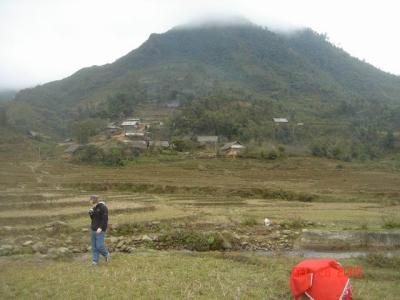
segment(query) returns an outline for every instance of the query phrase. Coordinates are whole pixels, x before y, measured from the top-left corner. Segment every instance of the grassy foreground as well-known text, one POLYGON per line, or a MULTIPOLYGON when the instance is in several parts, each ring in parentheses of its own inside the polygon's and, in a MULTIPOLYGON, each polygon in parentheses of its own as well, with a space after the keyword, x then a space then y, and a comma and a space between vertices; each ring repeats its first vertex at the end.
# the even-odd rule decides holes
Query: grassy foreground
MULTIPOLYGON (((4 258, 0 259, 0 294, 2 299, 260 299, 277 300, 292 299, 288 285, 291 267, 302 258, 290 257, 262 257, 233 253, 192 253, 153 251, 145 251, 132 254, 114 254, 111 265, 89 266, 90 258, 85 256, 69 261, 40 260, 32 257, 4 258)), ((341 261, 344 266, 352 267, 359 266, 363 269, 363 278, 352 278, 355 300, 400 299, 400 275, 396 264, 377 267, 363 259, 348 259, 341 261)))

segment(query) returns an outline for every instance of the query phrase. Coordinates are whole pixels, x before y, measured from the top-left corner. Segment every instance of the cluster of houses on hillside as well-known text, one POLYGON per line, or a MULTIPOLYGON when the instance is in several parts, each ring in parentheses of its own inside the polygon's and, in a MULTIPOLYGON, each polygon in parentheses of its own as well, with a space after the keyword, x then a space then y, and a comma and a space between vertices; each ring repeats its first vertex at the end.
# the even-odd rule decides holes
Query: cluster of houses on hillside
MULTIPOLYGON (((132 147, 141 150, 145 150, 153 146, 166 149, 175 147, 167 140, 155 140, 151 139, 149 129, 155 123, 145 122, 138 118, 132 118, 134 117, 123 120, 120 124, 110 123, 106 126, 106 131, 109 137, 116 139, 128 144, 132 147)), ((197 143, 214 150, 228 157, 237 157, 246 147, 239 141, 232 141, 221 145, 222 142, 218 136, 208 135, 200 135, 196 137, 197 143)), ((278 127, 287 125, 289 122, 287 118, 273 118, 272 121, 278 127)), ((74 144, 69 146, 66 152, 70 153, 77 150, 78 146, 74 144)), ((161 122, 156 122, 160 127, 164 124, 161 122)), ((302 126, 304 123, 297 123, 298 126, 302 126)))
MULTIPOLYGON (((123 134, 124 137, 128 139, 130 144, 135 148, 146 149, 153 145, 157 147, 166 148, 173 147, 168 140, 153 141, 149 138, 148 131, 151 125, 151 124, 143 122, 138 118, 130 118, 123 121, 119 127, 114 124, 110 124, 107 128, 111 134, 123 134)), ((214 148, 216 152, 224 153, 227 156, 231 156, 233 157, 239 155, 246 147, 239 141, 234 141, 226 143, 221 146, 221 142, 218 136, 208 135, 200 135, 196 137, 196 141, 201 145, 202 145, 214 148)), ((289 120, 286 118, 273 118, 272 121, 277 126, 289 125, 289 120)), ((303 123, 297 123, 298 127, 304 125, 303 123)))
MULTIPOLYGON (((139 118, 128 118, 121 122, 119 126, 114 123, 108 124, 106 128, 107 132, 110 136, 120 140, 128 144, 134 148, 141 150, 147 149, 152 146, 154 146, 162 148, 166 148, 170 147, 169 141, 165 140, 161 140, 153 141, 149 136, 149 130, 152 125, 148 122, 144 122, 139 118)), ((162 125, 162 122, 157 122, 161 125, 162 125)))
MULTIPOLYGON (((168 148, 173 147, 168 140, 152 140, 149 136, 150 123, 142 122, 140 118, 129 118, 125 120, 118 126, 114 124, 110 124, 107 126, 107 130, 110 135, 124 137, 123 141, 135 148, 143 150, 153 146, 161 148, 168 148)), ((238 141, 228 143, 219 148, 220 141, 218 136, 197 136, 196 139, 199 144, 215 149, 215 151, 220 151, 227 156, 234 157, 240 154, 240 153, 246 147, 238 141)))
MULTIPOLYGON (((120 124, 110 123, 106 126, 106 132, 109 137, 123 142, 129 145, 129 146, 138 150, 145 151, 151 147, 164 148, 162 149, 174 148, 174 145, 168 140, 154 140, 150 138, 149 130, 152 124, 148 122, 144 122, 138 118, 128 118, 121 122, 120 124)), ((217 136, 202 136, 200 135, 195 137, 198 144, 230 157, 236 157, 246 148, 241 142, 237 141, 230 142, 222 145, 219 137, 217 136)), ((72 154, 81 146, 70 141, 65 144, 69 146, 65 150, 65 154, 72 154)), ((158 125, 163 125, 162 122, 158 122, 158 125)))

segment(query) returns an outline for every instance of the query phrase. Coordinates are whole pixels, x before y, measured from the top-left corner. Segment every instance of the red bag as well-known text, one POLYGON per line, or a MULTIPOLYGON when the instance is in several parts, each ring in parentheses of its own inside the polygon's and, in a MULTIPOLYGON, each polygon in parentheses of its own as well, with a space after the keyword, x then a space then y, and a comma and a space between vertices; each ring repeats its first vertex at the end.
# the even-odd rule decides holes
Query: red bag
POLYGON ((352 300, 351 289, 348 276, 347 278, 344 268, 334 259, 309 259, 301 262, 293 268, 290 279, 290 285, 293 297, 297 300, 300 296, 305 295, 314 300, 352 300))

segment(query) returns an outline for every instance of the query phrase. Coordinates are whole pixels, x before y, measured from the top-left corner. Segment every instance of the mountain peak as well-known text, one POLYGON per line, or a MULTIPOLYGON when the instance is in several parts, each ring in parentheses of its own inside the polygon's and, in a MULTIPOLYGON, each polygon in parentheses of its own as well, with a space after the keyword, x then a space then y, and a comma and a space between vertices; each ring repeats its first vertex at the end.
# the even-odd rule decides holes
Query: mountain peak
MULTIPOLYGON (((295 115, 302 119, 337 119, 339 114, 344 119, 355 120, 351 112, 363 110, 378 103, 390 105, 399 103, 400 81, 398 77, 388 75, 367 64, 352 57, 342 50, 333 46, 326 39, 309 29, 301 30, 299 34, 281 35, 254 24, 241 17, 204 18, 194 22, 176 27, 164 33, 151 36, 143 45, 117 60, 112 64, 84 69, 65 79, 21 92, 17 95, 15 103, 26 103, 40 116, 51 109, 57 116, 62 116, 70 120, 79 115, 114 117, 111 100, 121 94, 135 105, 157 104, 161 107, 170 101, 179 101, 183 103, 195 102, 206 96, 220 94, 235 99, 250 99, 254 102, 264 103, 266 109, 279 115, 290 111, 292 119, 295 115)), ((53 128, 61 123, 57 121, 47 126, 44 122, 39 124, 33 122, 26 128, 42 131, 41 124, 47 128, 53 128)), ((24 120, 17 124, 27 124, 24 120)), ((62 127, 59 131, 67 130, 62 127)))

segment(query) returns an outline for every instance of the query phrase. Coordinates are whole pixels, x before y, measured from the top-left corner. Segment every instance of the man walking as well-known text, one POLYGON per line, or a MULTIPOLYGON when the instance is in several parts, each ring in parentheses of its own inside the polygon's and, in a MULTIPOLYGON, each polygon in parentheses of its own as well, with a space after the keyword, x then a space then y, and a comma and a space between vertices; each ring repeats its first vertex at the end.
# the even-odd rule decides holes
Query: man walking
POLYGON ((108 220, 108 210, 104 202, 99 202, 99 196, 93 195, 89 197, 93 208, 89 209, 89 213, 91 220, 91 235, 92 257, 92 264, 97 266, 99 259, 99 254, 101 254, 105 259, 107 263, 110 261, 110 255, 107 249, 104 244, 105 232, 107 228, 108 220))

